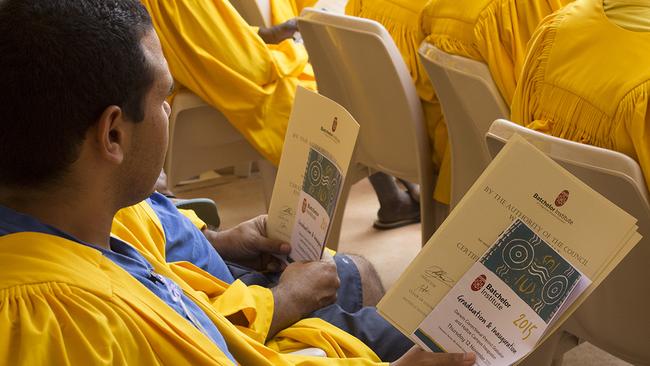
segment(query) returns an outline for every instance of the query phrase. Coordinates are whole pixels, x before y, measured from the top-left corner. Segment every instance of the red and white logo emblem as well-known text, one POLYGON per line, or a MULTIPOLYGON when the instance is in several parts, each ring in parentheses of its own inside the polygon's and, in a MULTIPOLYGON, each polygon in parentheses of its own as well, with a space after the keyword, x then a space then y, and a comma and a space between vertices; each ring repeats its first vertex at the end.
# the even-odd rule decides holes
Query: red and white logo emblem
POLYGON ((487 279, 485 275, 482 274, 476 278, 471 285, 471 289, 474 291, 478 291, 482 289, 486 282, 486 278, 487 279))
POLYGON ((334 117, 332 124, 332 132, 335 132, 337 128, 338 120, 337 122, 337 117, 334 117))
POLYGON ((557 197, 555 201, 555 205, 558 207, 563 206, 567 201, 569 197, 569 191, 567 190, 563 190, 557 197))

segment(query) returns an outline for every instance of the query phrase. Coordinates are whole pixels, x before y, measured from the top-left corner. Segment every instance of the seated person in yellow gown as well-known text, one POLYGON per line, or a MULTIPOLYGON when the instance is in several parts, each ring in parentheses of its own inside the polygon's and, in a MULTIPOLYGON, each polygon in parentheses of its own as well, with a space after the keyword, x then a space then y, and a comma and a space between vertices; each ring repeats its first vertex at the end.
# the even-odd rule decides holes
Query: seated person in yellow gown
MULTIPOLYGON (((395 360, 413 346, 412 342, 379 316, 374 307, 384 292, 377 274, 371 264, 360 256, 338 253, 333 258, 340 286, 336 292, 336 300, 333 304, 323 303, 322 298, 328 300, 332 293, 331 286, 320 285, 333 275, 317 276, 318 271, 332 272, 330 267, 318 262, 302 264, 289 264, 284 271, 277 271, 284 266, 272 254, 286 255, 290 249, 289 244, 266 238, 266 215, 258 216, 231 229, 217 232, 211 230, 190 211, 182 211, 187 217, 182 216, 169 199, 156 192, 137 207, 125 209, 119 212, 114 223, 114 233, 132 243, 140 243, 144 241, 141 234, 133 235, 131 229, 125 234, 121 228, 139 226, 140 220, 133 220, 134 211, 145 209, 150 212, 156 223, 151 224, 148 236, 158 237, 157 232, 164 232, 164 238, 158 238, 162 244, 154 246, 159 257, 170 263, 191 263, 196 275, 210 275, 228 284, 233 284, 237 279, 248 286, 245 292, 253 294, 259 306, 251 306, 249 302, 236 300, 247 297, 232 289, 214 299, 221 304, 228 303, 227 308, 219 304, 221 313, 232 314, 247 309, 255 312, 255 316, 247 316, 254 321, 246 325, 247 331, 262 341, 272 335, 280 322, 277 317, 287 319, 319 318, 358 338, 385 361, 395 360), (277 311, 262 304, 274 301, 276 309, 292 309, 296 311, 277 311), (302 291, 295 291, 303 286, 310 286, 302 291), (311 277, 314 282, 303 281, 311 277), (270 331, 266 323, 271 320, 270 331)), ((156 183, 156 191, 170 193, 164 185, 156 183)), ((187 282, 199 285, 203 282, 190 278, 187 282)), ((206 289, 205 293, 216 293, 206 289)))
MULTIPOLYGON (((12 91, 0 100, 2 131, 0 135, 0 300, 0 364, 101 364, 292 365, 371 365, 380 363, 376 355, 358 340, 319 319, 305 319, 288 328, 272 326, 273 320, 260 323, 256 306, 264 291, 249 290, 238 280, 229 285, 186 261, 167 263, 165 256, 165 234, 157 212, 146 202, 162 166, 167 140, 169 107, 166 100, 173 82, 147 12, 134 0, 6 0, 0 3, 0 88, 12 91), (306 346, 320 347, 331 359, 282 354, 306 346), (236 304, 250 304, 231 314, 236 306, 224 300, 228 291, 241 295, 236 304), (268 348, 258 337, 267 333, 268 348)), ((426 354, 415 348, 394 364, 467 365, 474 362, 473 356, 426 354)), ((332 274, 332 265, 315 263, 315 267, 332 274)))
POLYGON ((474 1, 430 0, 421 15, 421 26, 427 41, 445 52, 466 57, 486 63, 499 90, 506 103, 510 104, 526 52, 526 46, 536 28, 544 18, 573 0, 482 0, 474 1))
POLYGON ((202 0, 189 2, 168 0, 159 1, 141 0, 151 15, 154 27, 159 36, 170 71, 179 86, 187 88, 223 113, 230 122, 264 157, 276 166, 279 162, 284 137, 296 90, 299 85, 315 90, 315 82, 307 54, 303 46, 287 39, 277 44, 266 44, 257 33, 258 29, 248 25, 227 0, 202 0))
MULTIPOLYGON (((161 39, 162 46, 172 74, 177 83, 189 89, 211 105, 220 110, 233 126, 267 159, 277 167, 297 85, 315 89, 315 82, 305 49, 290 38, 276 44, 266 44, 255 27, 250 27, 227 0, 202 0, 189 2, 141 0, 152 16, 154 26, 161 39)), ((371 180, 380 201, 381 206, 375 228, 391 228, 419 221, 419 194, 416 186, 407 183, 407 192, 401 190, 391 177, 377 173, 371 180)), ((296 3, 285 1, 272 1, 274 22, 285 21, 303 6, 311 5, 310 1, 296 3)))
POLYGON ((437 201, 448 204, 450 195, 449 153, 447 149, 447 131, 441 108, 429 79, 420 61, 417 52, 422 41, 427 41, 446 52, 484 62, 488 65, 496 84, 507 103, 511 101, 519 69, 525 54, 525 46, 533 31, 542 19, 571 0, 474 0, 470 1, 448 0, 349 0, 346 10, 347 14, 376 20, 383 25, 391 35, 402 55, 414 81, 427 121, 429 135, 434 151, 433 162, 440 169, 434 197, 437 201))
POLYGON ((647 62, 650 58, 650 3, 631 0, 578 0, 545 20, 531 40, 519 83, 517 87, 512 105, 511 119, 518 124, 562 138, 622 152, 638 161, 647 182, 650 182, 650 105, 648 101, 650 94, 650 69, 647 62))

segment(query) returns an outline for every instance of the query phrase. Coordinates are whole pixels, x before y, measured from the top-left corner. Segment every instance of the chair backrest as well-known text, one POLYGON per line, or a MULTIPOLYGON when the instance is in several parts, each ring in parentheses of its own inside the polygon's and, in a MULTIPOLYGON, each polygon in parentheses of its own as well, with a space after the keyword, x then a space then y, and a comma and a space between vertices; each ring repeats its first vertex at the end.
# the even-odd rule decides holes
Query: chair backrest
MULTIPOLYGON (((319 92, 342 105, 361 124, 353 167, 360 165, 420 184, 421 188, 422 202, 428 205, 432 195, 434 175, 428 137, 425 127, 421 103, 410 75, 394 42, 384 27, 375 21, 306 8, 298 19, 299 28, 315 72, 319 92)), ((422 216, 423 237, 433 232, 435 223, 422 216)), ((431 212, 428 207, 421 210, 431 212)))
POLYGON ((486 136, 489 151, 494 156, 514 133, 518 133, 581 180, 637 219, 642 240, 601 284, 573 315, 567 325, 566 330, 616 356, 631 363, 647 365, 650 360, 650 312, 647 311, 650 300, 650 263, 650 206, 648 202, 648 194, 644 178, 638 163, 629 157, 618 152, 570 141, 536 132, 505 120, 495 120, 486 136))
POLYGON ((419 52, 421 60, 431 80, 443 111, 447 126, 451 150, 452 181, 451 192, 451 209, 455 206, 491 161, 485 142, 484 136, 493 120, 509 117, 509 108, 502 98, 486 65, 477 61, 443 52, 434 46, 425 42, 421 46, 419 52))
POLYGON ((185 88, 175 95, 171 108, 169 127, 169 143, 165 163, 165 171, 168 177, 168 186, 171 188, 181 181, 210 170, 233 166, 246 162, 263 159, 235 128, 228 121, 222 113, 207 104, 200 98, 185 88))
POLYGON ((269 27, 272 25, 271 18, 272 18, 271 11, 270 0, 230 0, 230 2, 249 25, 260 27, 269 27))
POLYGON ((419 161, 430 160, 428 139, 424 125, 422 108, 410 75, 392 39, 383 26, 372 20, 330 13, 314 9, 305 9, 299 19, 299 28, 316 75, 319 92, 337 102, 347 109, 361 125, 356 160, 369 167, 395 176, 413 181, 419 181, 419 161))

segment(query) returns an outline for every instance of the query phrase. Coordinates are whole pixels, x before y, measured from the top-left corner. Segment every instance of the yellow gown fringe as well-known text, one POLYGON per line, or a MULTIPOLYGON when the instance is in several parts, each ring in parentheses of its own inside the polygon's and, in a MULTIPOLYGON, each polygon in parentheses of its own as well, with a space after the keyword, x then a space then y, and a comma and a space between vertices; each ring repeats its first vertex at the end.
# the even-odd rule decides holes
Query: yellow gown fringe
POLYGON ((517 86, 512 106, 512 120, 533 129, 566 139, 622 152, 638 161, 644 174, 646 183, 650 181, 650 115, 648 99, 650 95, 650 69, 642 60, 650 60, 650 32, 635 32, 624 29, 610 21, 605 14, 601 0, 579 0, 545 20, 534 35, 523 68, 520 82, 517 86))
POLYGON ((449 0, 430 0, 422 13, 421 25, 427 41, 446 52, 486 63, 497 86, 506 103, 511 103, 517 81, 526 53, 526 46, 536 28, 544 18, 573 0, 473 0, 469 1, 449 0))

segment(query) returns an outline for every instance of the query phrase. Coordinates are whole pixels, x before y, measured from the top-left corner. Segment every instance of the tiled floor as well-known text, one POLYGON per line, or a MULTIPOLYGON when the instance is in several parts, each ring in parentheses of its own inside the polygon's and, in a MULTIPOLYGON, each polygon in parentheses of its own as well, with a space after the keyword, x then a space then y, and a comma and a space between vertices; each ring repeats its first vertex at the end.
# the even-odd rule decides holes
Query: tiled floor
MULTIPOLYGON (((385 287, 389 288, 397 279, 401 273, 415 256, 420 248, 420 236, 419 225, 413 225, 388 231, 377 231, 371 227, 378 205, 374 192, 366 179, 352 187, 349 200, 345 212, 339 251, 363 255, 375 265, 385 287)), ((229 177, 221 180, 222 184, 204 184, 197 188, 190 186, 177 191, 178 197, 208 197, 218 203, 223 228, 228 228, 257 215, 265 213, 266 209, 260 176, 254 175, 248 178, 239 178, 229 177)), ((628 364, 585 342, 565 355, 563 366, 585 366, 589 365, 610 366, 624 366, 628 364)))

